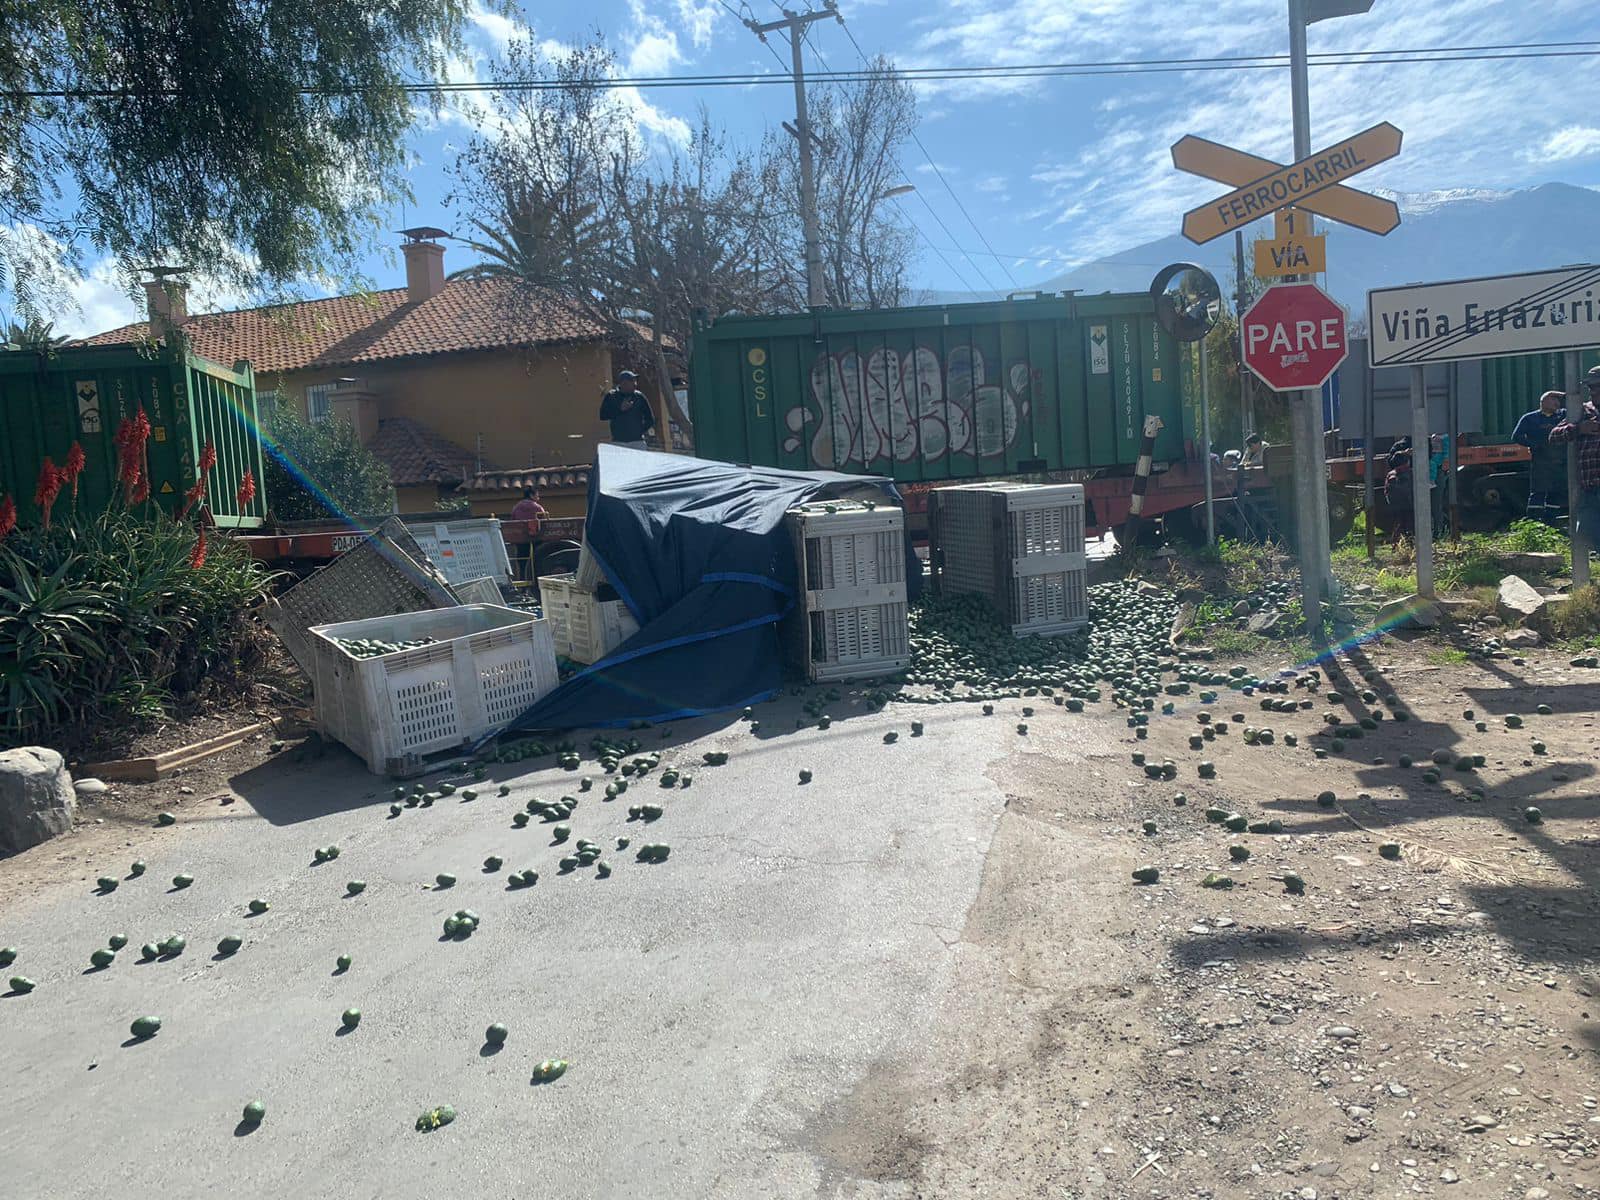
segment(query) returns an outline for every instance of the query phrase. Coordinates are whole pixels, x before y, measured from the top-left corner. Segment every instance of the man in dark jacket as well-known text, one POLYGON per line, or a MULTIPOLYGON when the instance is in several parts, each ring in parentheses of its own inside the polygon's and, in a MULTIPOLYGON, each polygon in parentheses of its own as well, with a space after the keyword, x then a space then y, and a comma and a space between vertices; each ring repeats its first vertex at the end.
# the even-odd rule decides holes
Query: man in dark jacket
POLYGON ((617 386, 604 395, 599 412, 600 419, 609 422, 612 440, 615 444, 641 450, 646 449, 645 434, 655 425, 655 418, 643 394, 637 390, 637 377, 633 371, 624 370, 617 376, 617 386))
POLYGON ((1593 368, 1585 379, 1589 400, 1579 405, 1577 415, 1564 420, 1551 431, 1549 440, 1564 450, 1567 443, 1577 442, 1579 500, 1575 512, 1577 533, 1587 543, 1590 553, 1600 546, 1600 368, 1593 368))
POLYGON ((1551 390, 1541 396, 1538 408, 1525 414, 1519 420, 1512 434, 1513 441, 1528 448, 1530 452, 1530 489, 1526 513, 1528 519, 1554 523, 1563 508, 1566 488, 1566 456, 1563 446, 1550 444, 1550 432, 1566 418, 1566 411, 1562 406, 1567 397, 1563 392, 1551 390))

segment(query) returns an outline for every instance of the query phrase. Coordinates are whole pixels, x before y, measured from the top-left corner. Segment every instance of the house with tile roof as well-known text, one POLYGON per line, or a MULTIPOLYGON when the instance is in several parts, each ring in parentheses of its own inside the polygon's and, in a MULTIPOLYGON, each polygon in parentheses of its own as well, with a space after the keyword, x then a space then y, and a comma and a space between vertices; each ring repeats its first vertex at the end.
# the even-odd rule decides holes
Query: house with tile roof
MULTIPOLYGON (((571 299, 500 279, 447 279, 439 229, 408 230, 404 246, 407 287, 230 312, 190 315, 181 285, 167 279, 145 284, 150 319, 91 336, 89 344, 158 341, 176 327, 198 354, 224 364, 246 359, 253 365, 259 394, 270 404, 292 404, 309 420, 346 419, 391 472, 400 511, 427 511, 483 472, 592 464, 595 444, 609 435, 598 415, 600 399, 625 364, 599 315, 571 299)), ((657 397, 645 387, 660 429, 669 428, 657 397)))

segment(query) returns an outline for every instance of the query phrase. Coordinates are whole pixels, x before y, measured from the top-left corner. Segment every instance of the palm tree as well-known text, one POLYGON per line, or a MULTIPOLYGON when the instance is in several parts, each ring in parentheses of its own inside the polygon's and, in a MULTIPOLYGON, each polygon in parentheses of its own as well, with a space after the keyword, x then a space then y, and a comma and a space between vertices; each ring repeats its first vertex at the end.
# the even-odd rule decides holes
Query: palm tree
POLYGON ((53 335, 53 322, 43 321, 35 316, 20 324, 12 320, 6 324, 3 344, 0 349, 17 350, 46 351, 66 344, 74 339, 64 335, 53 335))
POLYGON ((600 227, 596 219, 598 205, 553 193, 538 184, 519 184, 502 187, 501 211, 495 224, 475 219, 469 222, 482 238, 458 238, 466 247, 478 253, 485 260, 452 273, 451 279, 512 279, 570 290, 592 276, 597 256, 602 252, 600 227))

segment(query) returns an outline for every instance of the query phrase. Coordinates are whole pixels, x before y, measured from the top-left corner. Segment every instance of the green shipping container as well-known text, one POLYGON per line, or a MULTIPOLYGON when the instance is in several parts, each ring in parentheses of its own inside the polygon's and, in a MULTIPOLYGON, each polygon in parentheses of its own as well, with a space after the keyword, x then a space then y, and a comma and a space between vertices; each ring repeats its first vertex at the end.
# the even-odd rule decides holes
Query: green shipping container
MULTIPOLYGON (((1483 430, 1485 441, 1508 441, 1520 417, 1537 406, 1539 396, 1549 390, 1566 390, 1564 355, 1560 353, 1545 353, 1482 360, 1483 386, 1483 430)), ((1600 364, 1600 348, 1583 351, 1580 356, 1581 372, 1600 364)))
MULTIPOLYGON (((206 442, 214 444, 218 462, 209 475, 206 502, 219 528, 252 528, 262 525, 267 503, 253 372, 246 362, 230 370, 179 349, 132 346, 65 347, 47 354, 27 350, 0 352, 0 494, 14 497, 22 524, 34 524, 40 516, 33 502, 40 465, 47 455, 60 467, 74 441, 82 446, 87 462, 79 483, 78 508, 96 511, 120 496, 114 438, 121 421, 143 408, 153 428, 147 449, 152 501, 176 514, 195 479, 197 460, 206 442), (246 468, 253 471, 257 495, 243 512, 236 497, 246 468)), ((53 510, 59 518, 71 501, 63 496, 53 510)))
POLYGON ((1148 294, 1107 294, 1098 296, 1062 295, 988 303, 758 317, 726 317, 696 326, 691 359, 691 406, 698 455, 718 460, 804 470, 823 469, 888 475, 899 481, 941 480, 1134 465, 1146 415, 1159 415, 1165 424, 1154 449, 1158 462, 1183 458, 1186 434, 1177 344, 1158 327, 1148 294))

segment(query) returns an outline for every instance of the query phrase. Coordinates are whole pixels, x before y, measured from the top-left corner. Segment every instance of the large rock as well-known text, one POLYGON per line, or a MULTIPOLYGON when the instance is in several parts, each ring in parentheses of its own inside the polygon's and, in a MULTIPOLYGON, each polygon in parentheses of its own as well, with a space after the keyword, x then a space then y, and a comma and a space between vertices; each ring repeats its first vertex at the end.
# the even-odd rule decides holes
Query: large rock
POLYGON ((1528 628, 1519 628, 1508 631, 1501 639, 1502 645, 1510 649, 1526 649, 1539 647, 1542 643, 1542 638, 1538 631, 1528 628))
POLYGON ((57 751, 41 747, 23 747, 0 752, 0 850, 18 852, 70 830, 76 807, 76 793, 62 757, 57 751))
POLYGON ((1375 618, 1375 625, 1380 628, 1392 629, 1403 628, 1417 628, 1434 629, 1440 624, 1441 611, 1436 603, 1419 595, 1412 595, 1388 602, 1380 608, 1375 618))
POLYGON ((1547 602, 1546 598, 1519 576, 1509 574, 1500 581, 1497 595, 1496 610, 1499 616, 1509 624, 1530 625, 1537 624, 1544 615, 1547 602))
POLYGON ((1252 615, 1247 622, 1247 630, 1252 633, 1262 635, 1270 635, 1276 632, 1281 620, 1281 615, 1278 609, 1270 608, 1252 615))

